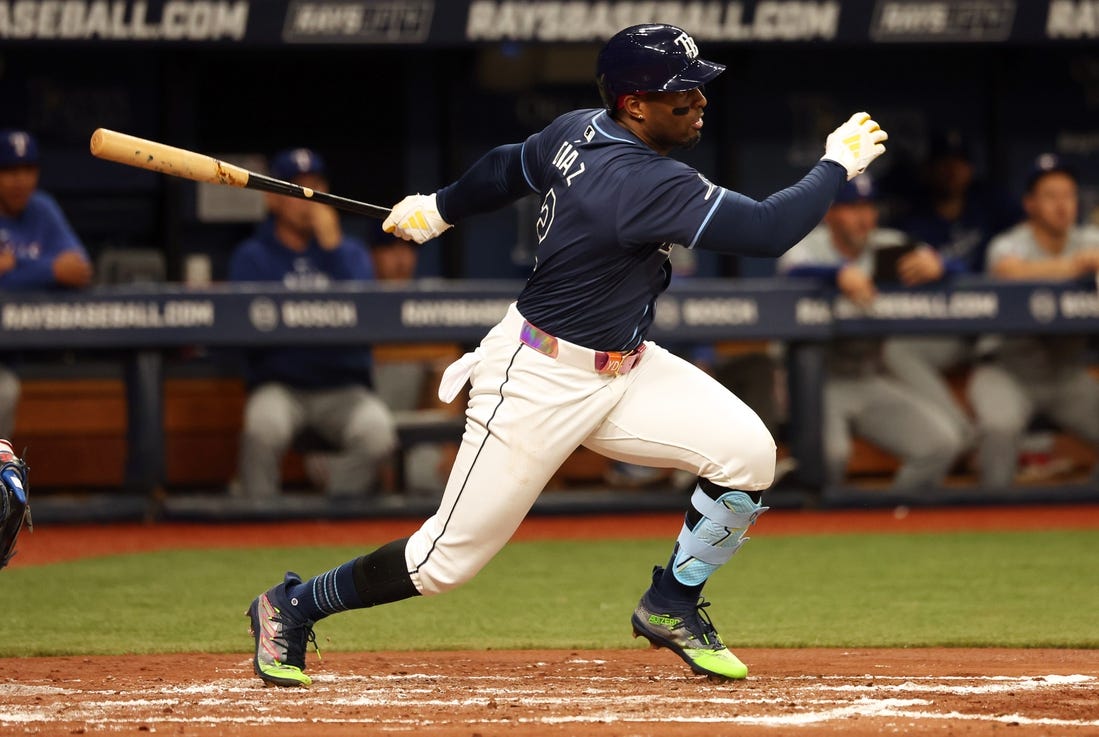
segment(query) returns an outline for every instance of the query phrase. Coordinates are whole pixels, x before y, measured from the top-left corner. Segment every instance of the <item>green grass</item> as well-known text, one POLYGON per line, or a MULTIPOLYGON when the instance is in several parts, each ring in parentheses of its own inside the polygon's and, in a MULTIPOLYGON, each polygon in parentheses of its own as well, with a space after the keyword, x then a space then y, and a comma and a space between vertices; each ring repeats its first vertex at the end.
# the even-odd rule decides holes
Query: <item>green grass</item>
MULTIPOLYGON (((755 539, 706 587, 713 617, 728 642, 735 647, 872 646, 922 646, 1099 647, 1095 615, 1099 608, 1099 532, 1095 531, 952 534, 805 536, 755 539)), ((188 652, 248 652, 251 643, 244 611, 252 598, 290 568, 308 577, 373 548, 364 548, 330 547, 170 552, 106 557, 54 565, 7 569, 0 573, 6 615, 0 621, 0 656, 188 652)), ((421 598, 335 616, 317 625, 322 650, 564 648, 621 647, 631 644, 628 620, 653 563, 665 561, 670 541, 512 542, 472 583, 438 598, 421 598)))

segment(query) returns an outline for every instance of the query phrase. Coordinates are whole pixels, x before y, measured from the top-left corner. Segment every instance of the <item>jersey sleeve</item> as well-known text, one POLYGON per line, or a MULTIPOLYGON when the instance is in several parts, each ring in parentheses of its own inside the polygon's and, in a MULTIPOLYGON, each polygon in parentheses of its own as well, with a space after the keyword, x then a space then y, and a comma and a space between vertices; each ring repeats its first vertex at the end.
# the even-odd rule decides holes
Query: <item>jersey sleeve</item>
POLYGON ((521 163, 521 144, 508 144, 492 149, 471 166, 458 180, 437 192, 436 204, 440 214, 446 222, 454 224, 469 216, 494 210, 516 200, 529 193, 529 186, 522 174, 521 163))
POLYGON ((770 257, 779 256, 801 240, 819 224, 831 205, 834 198, 846 179, 846 170, 834 162, 822 159, 798 182, 759 201, 729 190, 699 238, 698 248, 717 252, 770 257))
POLYGON ((1023 259, 1031 258, 1025 243, 1020 239, 1011 237, 1014 231, 1010 230, 990 240, 985 260, 985 270, 990 272, 998 262, 1007 257, 1015 257, 1023 259))
POLYGON ((43 250, 41 258, 18 261, 16 267, 0 276, 0 288, 14 290, 26 290, 50 288, 58 285, 54 272, 54 262, 62 253, 75 252, 85 260, 89 260, 84 246, 54 198, 41 190, 33 195, 31 203, 40 229, 38 233, 43 250))

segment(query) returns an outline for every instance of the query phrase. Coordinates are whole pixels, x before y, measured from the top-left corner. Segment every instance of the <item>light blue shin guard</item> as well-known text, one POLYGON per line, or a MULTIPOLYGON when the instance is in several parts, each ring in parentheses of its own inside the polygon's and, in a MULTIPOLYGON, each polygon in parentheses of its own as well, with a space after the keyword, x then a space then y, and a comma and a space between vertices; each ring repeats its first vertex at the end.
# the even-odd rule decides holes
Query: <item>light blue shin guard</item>
POLYGON ((691 530, 685 523, 677 541, 677 548, 673 565, 673 574, 680 583, 690 586, 702 585, 721 565, 726 563, 749 538, 745 536, 746 531, 768 507, 755 503, 746 492, 733 490, 724 493, 716 500, 712 499, 700 488, 696 488, 691 499, 692 505, 703 517, 691 530))

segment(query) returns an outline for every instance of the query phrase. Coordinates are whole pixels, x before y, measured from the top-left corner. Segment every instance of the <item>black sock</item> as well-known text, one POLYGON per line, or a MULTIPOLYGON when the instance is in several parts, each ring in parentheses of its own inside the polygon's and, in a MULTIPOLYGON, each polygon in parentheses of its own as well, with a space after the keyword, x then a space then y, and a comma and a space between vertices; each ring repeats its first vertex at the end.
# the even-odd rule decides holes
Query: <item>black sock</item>
MULTIPOLYGON (((679 547, 677 542, 668 563, 660 576, 654 578, 652 589, 664 603, 696 603, 701 595, 705 582, 694 585, 683 584, 675 576, 673 570, 676 555, 679 547)), ((698 483, 703 492, 712 499, 716 500, 731 490, 704 479, 700 478, 698 483)), ((685 523, 688 529, 694 529, 704 516, 691 504, 685 514, 685 523)), ((758 504, 762 497, 762 492, 742 491, 758 504)))
POLYGON ((403 538, 386 544, 368 555, 354 560, 353 577, 355 587, 364 607, 368 607, 401 600, 420 595, 410 577, 405 559, 405 549, 409 538, 403 538))

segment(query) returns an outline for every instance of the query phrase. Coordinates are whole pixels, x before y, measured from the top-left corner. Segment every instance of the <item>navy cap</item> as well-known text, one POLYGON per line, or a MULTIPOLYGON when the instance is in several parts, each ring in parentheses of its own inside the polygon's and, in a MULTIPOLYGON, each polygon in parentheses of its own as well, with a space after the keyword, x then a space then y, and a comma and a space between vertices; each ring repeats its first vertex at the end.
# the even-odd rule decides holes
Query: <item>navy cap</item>
POLYGON ((833 204, 849 204, 864 201, 873 201, 877 195, 877 190, 873 180, 870 176, 864 173, 855 177, 844 184, 834 199, 833 204))
POLYGON ((270 173, 273 178, 284 180, 292 180, 301 175, 310 174, 325 176, 326 172, 325 162, 319 154, 309 148, 296 148, 282 151, 276 154, 272 159, 270 165, 270 173))
POLYGON ((25 131, 8 129, 0 131, 0 168, 12 167, 38 164, 38 146, 34 137, 25 131))
POLYGON ((1056 154, 1052 153, 1043 153, 1036 158, 1026 178, 1024 190, 1029 193, 1040 179, 1046 175, 1057 172, 1064 173, 1076 181, 1078 178, 1075 170, 1056 154))

